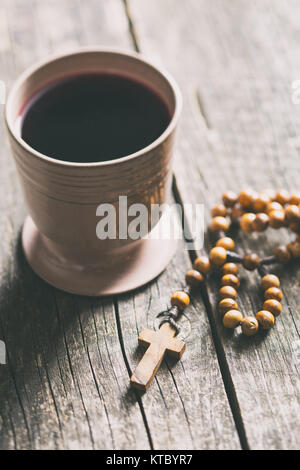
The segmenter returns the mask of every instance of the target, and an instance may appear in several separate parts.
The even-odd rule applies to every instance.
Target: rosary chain
[[[171,307],[166,311],[160,313],[157,317],[162,317],[160,326],[166,322],[170,323],[178,335],[179,329],[177,323],[183,311],[190,303],[190,296],[192,288],[199,288],[205,281],[206,276],[215,268],[221,270],[221,286],[219,292],[220,301],[218,307],[220,313],[223,318],[223,325],[227,328],[234,328],[241,326],[243,334],[250,336],[256,334],[259,328],[267,330],[274,326],[276,317],[282,313],[281,299],[283,295],[280,289],[280,282],[278,276],[268,273],[267,267],[277,263],[286,264],[292,259],[300,259],[300,193],[291,195],[286,191],[282,190],[277,192],[266,190],[259,193],[249,190],[245,190],[237,194],[231,191],[225,192],[222,197],[222,203],[213,207],[211,211],[212,219],[209,228],[215,239],[215,245],[210,251],[209,256],[203,255],[196,258],[192,269],[186,273],[186,287],[173,293],[171,297]],[[242,256],[234,251],[235,243],[232,237],[227,236],[228,232],[236,226],[240,228],[244,233],[263,232],[269,227],[276,229],[286,227],[296,234],[296,239],[286,245],[277,246],[271,255],[262,259],[255,253],[247,253]],[[238,277],[238,264],[248,271],[257,271],[261,278],[261,286],[264,292],[264,301],[263,308],[255,316],[248,316],[244,318],[238,307],[237,300],[237,290],[240,284]]]

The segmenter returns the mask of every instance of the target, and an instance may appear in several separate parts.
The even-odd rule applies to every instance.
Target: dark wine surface
[[[49,157],[61,160],[75,162],[95,162],[115,159],[129,155],[147,146],[159,137],[170,123],[170,115],[166,105],[155,92],[138,82],[121,76],[104,74],[88,74],[75,76],[56,83],[50,86],[34,97],[24,109],[21,126],[21,136],[31,147]]]

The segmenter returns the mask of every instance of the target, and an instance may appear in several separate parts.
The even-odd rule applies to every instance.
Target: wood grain
[[[299,151],[297,141],[299,133],[299,108],[291,100],[291,87],[293,80],[300,76],[300,60],[298,52],[299,32],[296,19],[299,15],[299,4],[295,1],[288,2],[272,1],[249,2],[242,0],[208,2],[204,0],[166,0],[162,1],[130,0],[128,4],[130,17],[135,27],[135,40],[143,52],[161,62],[175,75],[184,93],[184,108],[175,173],[178,190],[183,202],[204,203],[208,223],[210,207],[218,202],[223,191],[228,189],[237,190],[249,186],[259,190],[268,187],[278,188],[299,189]],[[228,379],[232,407],[241,420],[237,422],[244,446],[259,449],[297,449],[300,445],[300,426],[298,417],[300,410],[299,373],[299,310],[300,280],[298,267],[294,265],[279,271],[284,293],[283,312],[274,329],[268,334],[260,334],[255,339],[225,332],[221,325],[215,309],[218,280],[210,282],[206,301],[224,376]],[[258,280],[255,275],[242,272],[242,284],[240,290],[239,302],[244,315],[252,314],[261,308],[262,300]],[[288,240],[285,230],[254,236],[251,240],[239,235],[237,245],[241,253],[248,248],[260,254],[269,253],[275,245]]]
[[[151,434],[154,449],[238,449],[239,444],[230,409],[224,391],[224,387],[217,362],[215,349],[212,339],[210,327],[200,296],[195,294],[180,323],[181,329],[179,336],[186,344],[186,351],[179,362],[166,358],[147,393],[140,396]],[[159,312],[166,310],[170,301],[170,293],[184,286],[184,274],[191,264],[184,250],[180,250],[165,273],[155,282],[133,296],[128,294],[120,297],[118,303],[119,318],[125,355],[130,373],[135,369],[143,353],[138,348],[137,337],[141,328],[157,329],[160,321],[156,316]]]
[[[183,361],[176,364],[169,360],[164,363],[151,389],[144,397],[129,389],[129,377],[139,358],[136,348],[137,344],[137,331],[146,326],[155,327],[155,315],[167,307],[170,294],[183,281],[185,270],[190,267],[190,259],[182,246],[167,271],[151,285],[134,293],[114,299],[89,299],[65,294],[50,287],[33,274],[25,262],[20,245],[19,233],[25,214],[22,197],[1,120],[0,131],[0,192],[0,338],[6,342],[9,364],[0,367],[0,449],[140,449],[149,448],[178,449],[203,448],[207,449],[240,448],[240,444],[225,391],[209,324],[202,301],[196,298],[182,324],[182,330],[188,349]],[[0,5],[0,57],[1,77],[8,85],[28,65],[52,52],[63,51],[81,44],[96,44],[133,48],[125,9],[122,0],[90,0],[83,2],[76,0],[60,0],[38,1],[8,0]]]
[[[134,394],[128,391],[128,375],[119,341],[113,300],[89,299],[73,297],[55,290],[38,279],[31,271],[24,260],[20,245],[19,232],[25,213],[15,171],[1,121],[1,225],[1,291],[0,337],[5,340],[8,353],[8,364],[0,368],[1,417],[0,434],[0,447],[6,449],[137,448],[149,448],[149,439],[139,404]],[[5,38],[6,49],[1,50],[1,76],[8,84],[25,67],[49,53],[99,39],[104,44],[130,44],[123,7],[118,1],[111,1],[106,13],[114,9],[114,27],[106,20],[101,23],[102,29],[97,26],[97,17],[104,9],[104,2],[90,2],[94,15],[90,14],[89,6],[82,2],[51,1],[47,2],[27,2],[13,1],[1,6],[1,37]],[[85,27],[80,26],[84,20]]]

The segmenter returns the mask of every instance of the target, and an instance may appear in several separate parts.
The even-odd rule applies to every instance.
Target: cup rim
[[[116,165],[136,158],[157,148],[172,133],[176,126],[182,109],[182,96],[178,85],[173,77],[162,67],[157,65],[140,53],[117,48],[105,48],[94,46],[81,47],[59,54],[53,54],[29,67],[24,71],[14,83],[8,95],[5,108],[5,122],[9,132],[19,145],[36,158],[44,161],[66,167],[72,167],[87,168]],[[24,141],[15,131],[13,123],[9,114],[13,97],[21,85],[34,73],[39,69],[51,62],[75,55],[90,53],[98,53],[121,55],[141,62],[151,67],[163,77],[167,81],[174,95],[175,107],[172,116],[168,125],[161,135],[147,146],[131,154],[115,159],[96,162],[71,162],[50,157],[36,150]]]

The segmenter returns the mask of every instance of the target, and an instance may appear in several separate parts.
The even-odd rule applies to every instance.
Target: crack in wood
[[[132,373],[126,353],[122,334],[122,330],[119,315],[118,303],[116,298],[114,298],[115,317],[116,319],[117,328],[119,340],[123,357],[127,370],[129,378],[131,377]],[[145,412],[139,391],[134,390],[135,395],[138,403],[143,420],[148,438],[150,447],[152,449],[154,449],[153,442],[151,435],[151,433]]]

